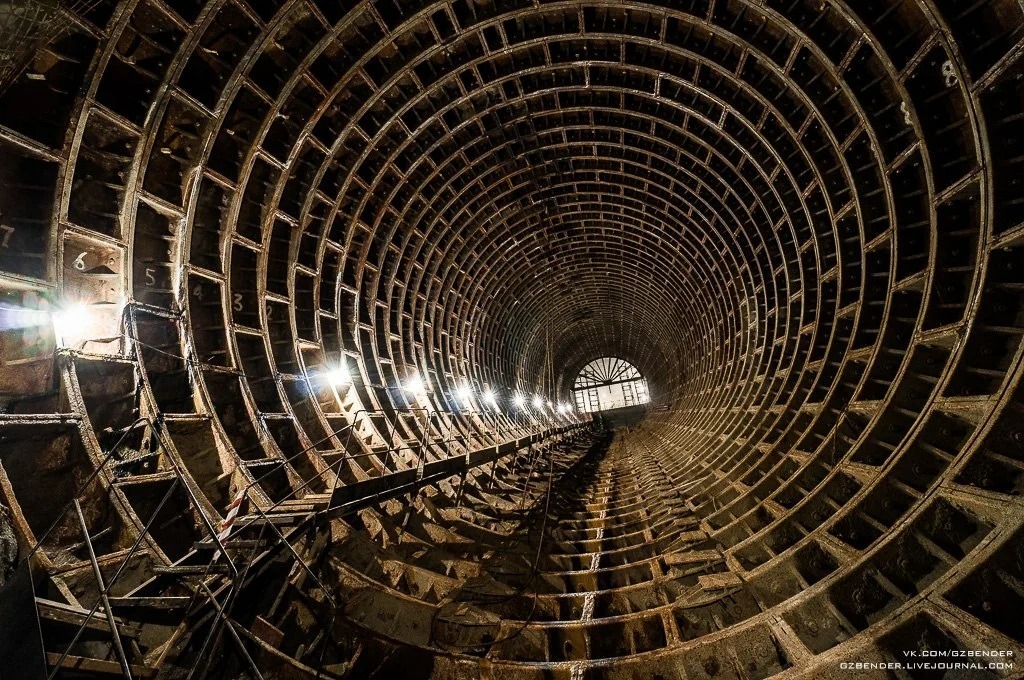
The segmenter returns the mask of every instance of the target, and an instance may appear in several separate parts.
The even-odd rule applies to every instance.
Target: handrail
[[[344,461],[365,457],[378,456],[383,453],[393,454],[405,450],[420,449],[419,453],[417,467],[422,467],[425,453],[422,449],[432,443],[438,443],[438,440],[432,438],[415,445],[390,446],[384,451],[359,454],[350,454],[349,450],[354,422],[347,427],[349,431],[345,442],[343,455],[338,460],[336,465],[324,469],[307,479],[300,485],[265,509],[260,509],[261,512],[271,512],[292,497],[297,497],[298,493],[307,488],[317,480],[322,478],[329,472],[334,472],[334,481],[331,491],[337,489],[340,478],[340,468]],[[450,413],[445,411],[438,411],[423,407],[403,409],[402,413],[423,412],[429,418],[432,413]],[[370,413],[379,413],[379,410],[361,409],[352,414],[353,420],[361,414]],[[255,482],[247,486],[238,496],[247,496],[248,491]],[[467,444],[467,453],[472,450],[472,436],[469,436]],[[385,461],[386,474],[398,472],[397,460],[394,471],[388,471],[387,461]],[[503,431],[499,428],[494,431],[500,435]],[[443,435],[439,443],[445,444]],[[500,441],[492,446],[498,446],[503,441]],[[455,441],[454,435],[448,441]]]
[[[334,472],[335,479],[331,490],[337,489],[341,466],[345,461],[365,457],[378,456],[382,453],[389,454],[384,463],[386,471],[388,469],[387,460],[391,458],[390,454],[404,450],[420,449],[418,465],[422,466],[424,452],[422,448],[439,440],[428,438],[415,445],[393,446],[395,429],[388,429],[389,441],[385,451],[357,454],[350,454],[351,438],[359,416],[371,414],[384,416],[389,424],[393,425],[393,419],[388,418],[383,409],[368,409],[364,408],[350,414],[351,422],[291,456],[282,459],[281,463],[288,463],[313,450],[320,444],[343,432],[348,431],[342,454],[336,464],[325,468],[307,479],[265,509],[256,506],[261,515],[274,510],[281,506],[286,500],[297,498],[299,493],[308,488],[316,481],[323,478],[329,472]],[[433,413],[450,413],[423,407],[394,409],[395,413],[425,413],[426,426],[421,434],[430,437],[429,417]],[[257,484],[273,473],[269,471],[248,484],[235,495],[249,501],[249,491]],[[445,444],[443,432],[439,443]],[[394,472],[399,472],[396,459]]]
[[[351,414],[346,414],[350,422],[290,456],[281,458],[278,462],[282,464],[289,464],[300,457],[317,449],[322,444],[343,433],[347,430],[348,436],[344,444],[344,455],[349,457],[348,450],[351,440],[351,434],[356,424],[356,419],[362,414],[374,414],[387,415],[383,409],[369,409],[363,408]],[[252,488],[270,476],[274,471],[269,471],[253,479],[254,480],[239,491],[237,495],[247,494]],[[313,480],[322,477],[323,473],[329,471],[330,467],[318,474],[277,502],[273,504],[271,508],[277,507],[280,503],[308,486]],[[396,412],[409,412],[427,409],[421,408],[411,409],[395,409]],[[376,454],[359,454],[359,456],[349,456],[353,458]],[[402,447],[396,447],[399,451]],[[392,450],[389,445],[388,450]]]

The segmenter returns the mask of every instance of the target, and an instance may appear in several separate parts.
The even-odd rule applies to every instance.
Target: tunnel
[[[757,680],[763,678],[987,679],[1021,677],[1024,646],[1024,5],[1009,0],[0,0],[0,678],[412,678],[512,680]]]

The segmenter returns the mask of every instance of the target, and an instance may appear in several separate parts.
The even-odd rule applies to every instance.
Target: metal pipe
[[[111,608],[107,591],[85,519],[79,501],[75,498],[73,504],[79,520],[96,580],[99,588],[99,595],[103,603],[106,618],[112,633],[114,646],[125,677],[130,680],[132,676],[131,669],[121,640],[119,631]]]

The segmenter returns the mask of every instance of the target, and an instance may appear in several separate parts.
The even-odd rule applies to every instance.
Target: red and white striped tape
[[[239,513],[241,505],[245,497],[246,491],[243,487],[232,501],[227,508],[227,512],[224,519],[220,524],[217,536],[218,541],[222,543],[228,538],[235,520]],[[212,558],[216,560],[222,552],[218,549]]]

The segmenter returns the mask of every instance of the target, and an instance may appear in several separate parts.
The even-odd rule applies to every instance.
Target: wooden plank
[[[159,574],[184,575],[195,575],[227,573],[229,570],[226,564],[213,564],[211,565],[189,565],[155,566],[153,569],[154,573]]]
[[[86,609],[42,598],[35,598],[41,619],[78,627],[83,625],[90,612]],[[110,636],[110,629],[99,610],[90,618],[87,629],[100,631]],[[139,627],[127,624],[115,617],[120,633],[126,637],[137,638],[142,634]]]
[[[60,663],[60,668],[72,669],[77,671],[94,673],[116,677],[123,677],[122,669],[118,662],[68,655]],[[156,677],[157,669],[152,667],[131,664],[130,668],[134,677],[149,678]],[[49,652],[47,656],[48,664],[53,668],[60,660],[60,654]]]
[[[699,550],[695,551],[672,553],[668,553],[664,556],[666,564],[670,566],[675,566],[699,563],[722,561],[724,557],[716,550]]]
[[[698,585],[702,588],[708,590],[716,590],[734,587],[742,585],[742,581],[738,575],[732,572],[724,572],[719,573],[703,575],[698,578]]]
[[[279,629],[261,616],[257,616],[250,628],[250,632],[256,637],[260,639],[272,647],[279,648],[285,637],[284,633]]]
[[[115,608],[131,608],[136,607],[162,609],[163,610],[173,610],[187,608],[193,599],[191,596],[155,596],[151,597],[110,597],[111,606]]]

